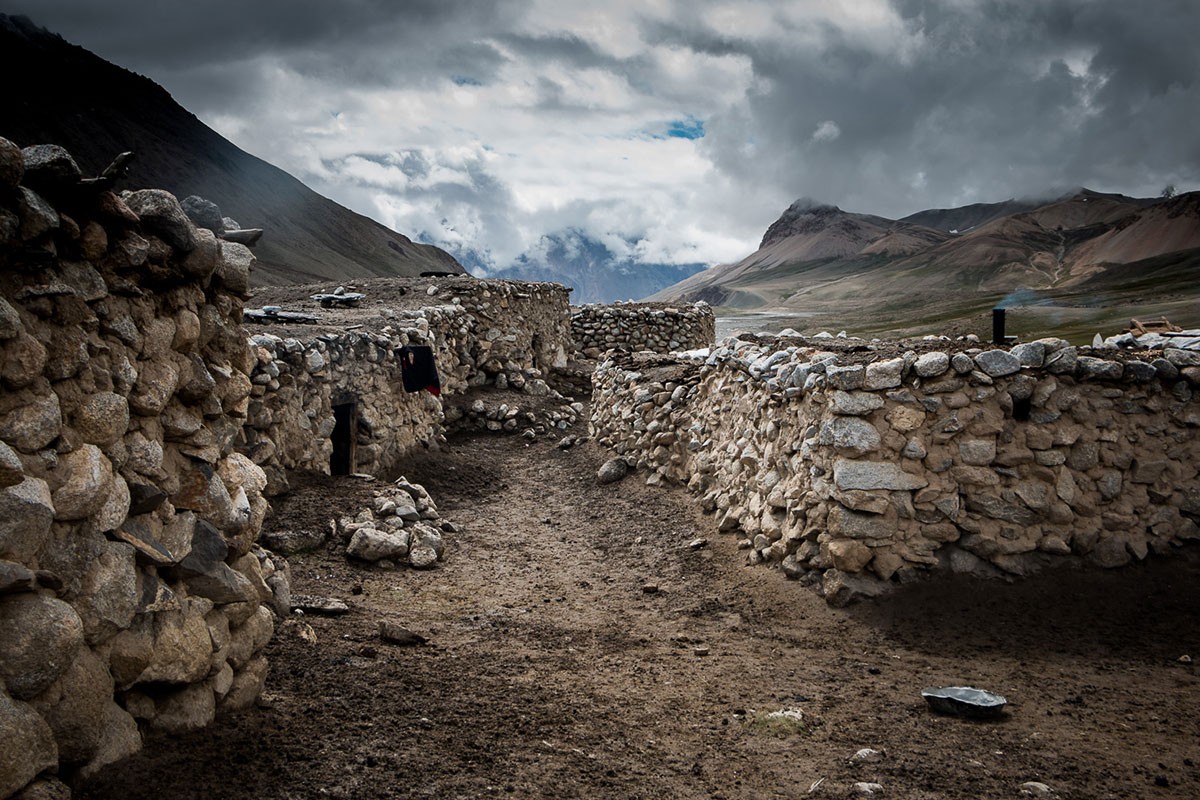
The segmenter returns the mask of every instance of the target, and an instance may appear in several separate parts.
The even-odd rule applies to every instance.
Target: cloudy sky
[[[184,106],[244,149],[286,169],[320,192],[409,235],[472,250],[495,265],[505,265],[545,233],[573,226],[641,260],[675,263],[732,261],[753,251],[767,226],[794,200],[805,195],[855,211],[898,217],[926,208],[1035,196],[1075,186],[1153,197],[1167,185],[1200,190],[1200,4],[1192,0],[744,0],[608,0],[604,3],[569,0],[210,0],[202,3],[149,0],[0,0],[0,10],[19,14],[165,86]]]

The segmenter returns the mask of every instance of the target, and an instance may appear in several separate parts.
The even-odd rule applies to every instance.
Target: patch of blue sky
[[[701,138],[705,135],[705,128],[704,121],[693,116],[689,115],[683,119],[670,121],[667,127],[666,136],[672,138],[681,138],[693,140]]]
[[[672,138],[680,138],[690,140],[701,139],[705,134],[705,126],[704,121],[693,116],[689,115],[683,119],[671,120],[637,132],[633,137],[638,138],[647,138],[661,140]]]

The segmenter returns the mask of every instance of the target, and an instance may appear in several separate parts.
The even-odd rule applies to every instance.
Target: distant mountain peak
[[[806,197],[802,197],[791,204],[781,217],[768,228],[760,244],[760,249],[773,243],[789,237],[812,234],[816,234],[856,216],[843,211],[837,206]]]

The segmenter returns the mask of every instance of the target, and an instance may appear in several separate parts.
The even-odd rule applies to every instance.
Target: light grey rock
[[[23,330],[23,325],[19,314],[13,306],[4,299],[0,297],[0,341],[6,341],[16,338]]]
[[[215,718],[216,706],[215,696],[211,685],[207,682],[191,685],[161,697],[155,701],[156,713],[150,724],[150,728],[170,734],[181,734],[201,729],[211,724]]]
[[[846,392],[838,390],[834,392],[830,398],[830,410],[835,414],[842,415],[863,416],[883,407],[884,401],[882,397],[876,394],[868,392]]]
[[[951,360],[949,355],[943,352],[931,352],[920,355],[914,364],[914,370],[920,378],[930,378],[939,376],[946,372],[950,367]]]
[[[834,447],[853,455],[863,455],[878,450],[881,444],[881,437],[874,425],[858,417],[840,416],[826,421],[821,427],[818,440],[821,445]]]
[[[90,648],[80,648],[75,659],[48,694],[56,697],[56,702],[49,703],[40,698],[33,702],[53,731],[58,748],[60,760],[70,763],[85,763],[94,757],[106,735],[105,725],[108,720],[108,707],[113,704],[113,681],[106,665]]]
[[[888,360],[874,362],[866,366],[863,387],[868,390],[879,390],[898,387],[901,383],[905,366],[905,361],[902,357]]]
[[[955,372],[961,375],[966,374],[975,369],[975,363],[971,357],[963,353],[956,353],[951,358],[951,365]]]
[[[73,602],[82,622],[87,643],[95,645],[107,640],[129,626],[136,612],[139,599],[138,582],[134,548],[123,542],[106,541],[88,566],[81,583],[81,591]]]
[[[959,457],[962,463],[975,466],[988,466],[996,459],[996,442],[992,439],[986,440],[967,440],[959,442]]]
[[[1077,347],[1067,346],[1047,353],[1044,363],[1045,370],[1053,374],[1065,374],[1069,375],[1075,372],[1079,357]]]
[[[1016,345],[1010,349],[1011,354],[1017,358],[1023,366],[1038,368],[1042,367],[1046,356],[1046,344],[1041,341],[1033,341],[1035,342],[1024,343]]]
[[[1200,350],[1175,348],[1169,348],[1164,350],[1163,356],[1167,362],[1179,368],[1195,366],[1200,366]]]
[[[434,567],[438,559],[437,553],[431,545],[425,543],[421,543],[412,547],[409,554],[409,562],[415,569],[428,569]]]
[[[249,291],[251,273],[256,260],[250,249],[242,244],[222,240],[219,244],[219,253],[215,275],[230,291],[240,294],[244,294]]]
[[[1119,361],[1084,356],[1077,358],[1076,375],[1082,380],[1120,380],[1124,373],[1124,366]]]
[[[834,465],[834,483],[841,490],[871,490],[880,489],[896,491],[910,491],[923,488],[928,485],[928,481],[922,477],[905,472],[896,463],[838,459]]]
[[[978,354],[974,358],[975,363],[980,371],[992,378],[1005,376],[1018,372],[1022,366],[1019,359],[1008,351],[1000,350],[989,350]]]
[[[373,562],[383,559],[402,560],[408,556],[410,548],[410,534],[406,531],[391,533],[368,527],[363,527],[354,532],[346,549],[346,555],[361,560]]]

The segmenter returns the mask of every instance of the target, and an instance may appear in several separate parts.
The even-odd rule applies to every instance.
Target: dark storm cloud
[[[818,47],[795,47],[784,37],[748,41],[692,23],[658,26],[656,37],[716,54],[740,53],[749,58],[764,87],[749,93],[744,107],[731,109],[712,122],[706,144],[721,170],[761,182],[791,181],[793,193],[825,198],[863,210],[899,214],[923,207],[1037,192],[1052,186],[1094,185],[1098,188],[1146,192],[1169,182],[1200,184],[1200,160],[1194,131],[1200,118],[1200,51],[1191,40],[1200,28],[1200,5],[1190,2],[943,2],[939,0],[905,0],[895,4],[905,28],[895,42],[863,39],[857,32],[818,21],[803,30]],[[813,134],[826,119],[835,123],[842,134],[833,140],[813,141]]]
[[[1172,182],[1182,190],[1200,189],[1200,49],[1200,3],[1189,0],[856,0],[852,3],[691,0],[652,4],[615,0],[603,5],[563,0],[278,0],[169,3],[128,0],[10,0],[4,7],[165,85],[182,103],[246,148],[278,162],[319,190],[402,229],[435,233],[438,225],[477,249],[514,251],[558,226],[598,227],[594,233],[631,235],[654,219],[662,250],[696,256],[705,236],[681,231],[717,232],[723,259],[742,241],[751,249],[767,224],[796,197],[809,196],[857,211],[900,216],[925,208],[1037,195],[1079,186],[1147,195]],[[644,142],[664,142],[651,153]]]

